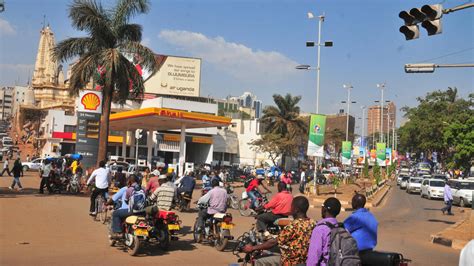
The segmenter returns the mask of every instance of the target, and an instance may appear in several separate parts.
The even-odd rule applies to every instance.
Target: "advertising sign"
[[[159,62],[159,67],[157,72],[152,76],[148,78],[144,72],[145,88],[145,93],[155,94],[187,96],[199,97],[200,93],[200,79],[201,59],[197,58],[177,57],[173,56],[157,55],[157,62]]]
[[[78,105],[77,106],[77,117],[76,140],[75,152],[83,156],[82,164],[87,168],[95,165],[97,160],[99,141],[99,127],[102,108],[102,93],[98,91],[89,91],[85,90],[80,92]]]
[[[307,155],[311,156],[324,157],[324,142],[326,122],[326,115],[318,115],[312,114],[310,118],[309,136],[308,140],[308,144]]]
[[[342,164],[345,165],[351,165],[351,157],[352,143],[349,141],[343,141],[342,144]]]
[[[392,161],[392,149],[390,148],[386,148],[386,166],[387,166],[391,165]]]
[[[379,166],[385,166],[386,152],[386,144],[384,143],[377,143],[376,146],[377,162]]]

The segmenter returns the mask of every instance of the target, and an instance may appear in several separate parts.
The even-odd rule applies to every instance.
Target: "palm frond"
[[[87,31],[91,33],[91,37],[97,39],[101,39],[105,41],[109,44],[109,47],[113,45],[115,38],[111,30],[110,25],[110,20],[106,11],[102,6],[102,5],[94,0],[75,0],[70,7],[69,17],[71,18],[73,27],[81,31]]]
[[[127,23],[129,19],[137,14],[143,13],[147,13],[150,9],[150,5],[148,0],[119,0],[114,10],[113,25],[114,28],[117,29],[121,26]]]
[[[157,66],[155,56],[152,50],[138,42],[129,41],[123,43],[119,45],[119,48],[122,53],[127,53],[139,55],[140,59],[141,60],[140,65],[153,73],[155,73],[157,69]]]
[[[125,24],[120,26],[117,30],[117,36],[120,41],[125,41],[140,42],[142,38],[142,26],[138,24]]]
[[[60,42],[54,47],[53,54],[57,61],[66,61],[72,59],[77,56],[82,56],[80,55],[86,54],[90,51],[94,50],[95,43],[93,39],[89,37],[81,37],[79,38],[69,38]]]
[[[77,95],[81,89],[84,89],[88,83],[92,80],[93,76],[96,72],[96,67],[98,64],[98,54],[87,54],[82,56],[72,68],[71,76],[69,80],[70,84],[69,87],[71,95]]]

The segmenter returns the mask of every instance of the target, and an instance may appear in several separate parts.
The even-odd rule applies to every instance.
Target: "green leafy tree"
[[[453,122],[445,129],[444,134],[444,140],[451,149],[449,151],[452,156],[448,166],[450,168],[461,168],[464,170],[469,169],[470,164],[474,157],[474,116],[471,116],[466,122],[458,121]]]
[[[364,178],[368,178],[369,176],[369,168],[368,157],[366,156],[365,158],[363,172],[363,176]]]
[[[99,146],[97,161],[106,159],[106,152],[108,143],[109,125],[109,118],[112,100],[122,103],[129,99],[137,99],[143,94],[144,86],[142,78],[134,63],[139,63],[141,67],[150,70],[153,74],[156,69],[155,55],[151,50],[140,43],[142,38],[142,25],[130,23],[130,19],[136,15],[148,12],[150,3],[146,0],[118,0],[113,8],[104,8],[101,3],[94,0],[74,0],[69,9],[69,16],[75,29],[86,32],[86,36],[71,38],[62,41],[54,48],[54,54],[58,61],[64,61],[79,58],[72,68],[69,88],[72,95],[76,95],[92,81],[97,84],[103,95],[102,115],[100,121]],[[131,62],[127,57],[133,57],[135,62]]]
[[[382,179],[381,169],[377,162],[378,161],[376,161],[374,166],[372,170],[373,170],[373,177],[375,181],[376,185],[380,185],[379,184]]]

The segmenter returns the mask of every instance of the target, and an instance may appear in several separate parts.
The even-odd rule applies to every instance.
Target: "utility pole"
[[[381,143],[384,141],[383,124],[383,113],[384,113],[383,109],[384,103],[384,93],[385,83],[379,83],[381,84],[377,84],[377,87],[381,89],[381,93],[380,110],[380,116],[381,120],[380,125],[380,134],[379,138]]]
[[[361,146],[365,147],[365,126],[364,128],[365,122],[365,110],[366,106],[362,105],[364,106],[361,106],[362,112],[362,129],[361,136],[362,134],[361,138],[362,142],[361,144],[362,144]]]
[[[321,42],[322,26],[322,22],[323,24],[325,18],[324,14],[319,16],[318,31],[318,38],[317,57],[317,86],[316,105],[316,113],[319,114],[319,109],[320,81],[320,66]]]
[[[347,98],[347,104],[346,127],[346,136],[345,140],[348,141],[349,139],[349,124],[350,106],[351,102],[350,97],[351,90],[353,87],[353,86],[349,84],[349,85],[344,84],[343,87],[347,89],[348,93]],[[344,101],[343,102],[344,104]]]

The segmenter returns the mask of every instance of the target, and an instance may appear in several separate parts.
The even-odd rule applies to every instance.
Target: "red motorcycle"
[[[181,228],[181,222],[178,216],[173,211],[169,211],[159,210],[155,215],[149,218],[150,224],[153,227],[150,231],[150,238],[154,238],[158,241],[159,245],[163,250],[167,250],[170,246],[171,240],[176,240],[178,239],[177,235]]]

